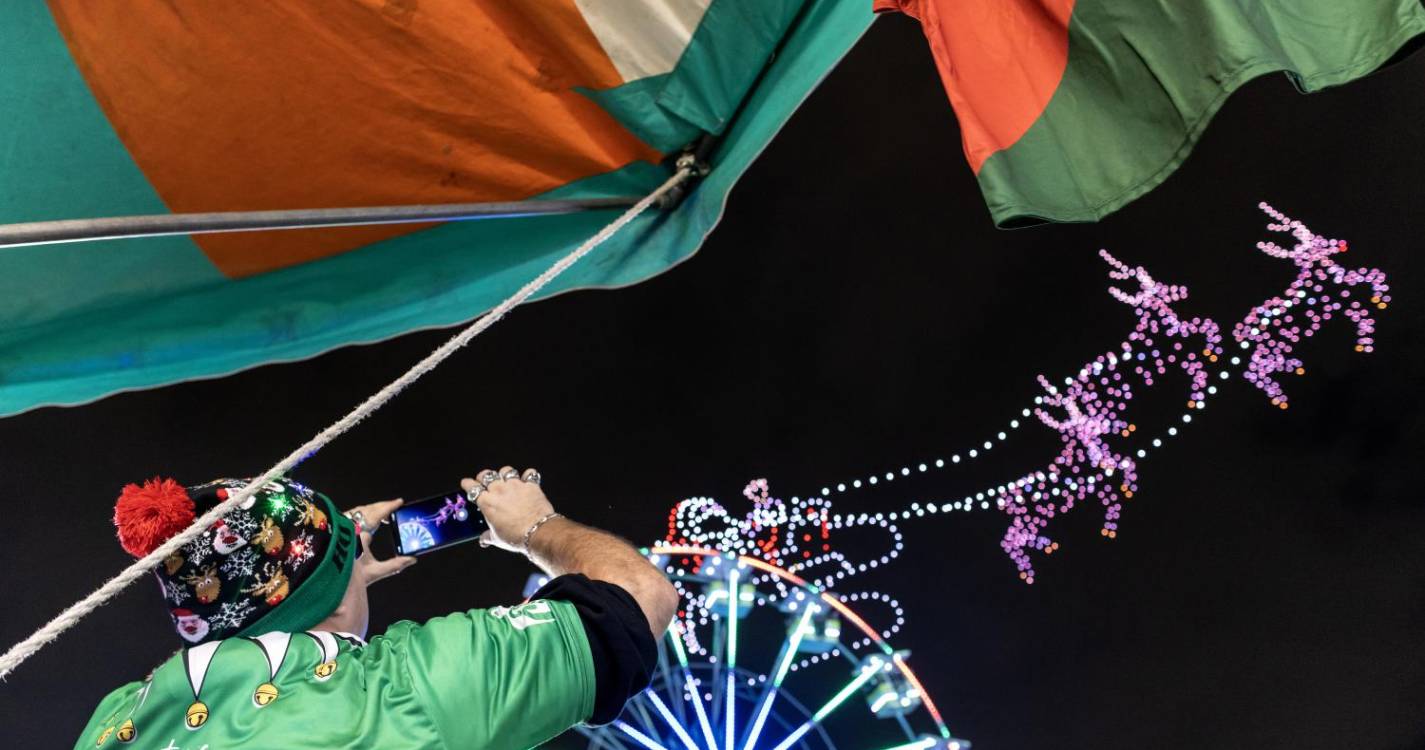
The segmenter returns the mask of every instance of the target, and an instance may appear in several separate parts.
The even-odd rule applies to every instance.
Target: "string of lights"
[[[1051,521],[1083,502],[1096,501],[1103,509],[1102,538],[1117,538],[1123,503],[1136,495],[1141,462],[1180,434],[1236,374],[1264,392],[1274,405],[1285,410],[1289,402],[1276,376],[1284,373],[1305,374],[1303,363],[1292,349],[1338,314],[1355,324],[1357,353],[1375,350],[1373,309],[1385,309],[1391,300],[1385,273],[1375,268],[1347,269],[1332,258],[1347,251],[1347,243],[1317,234],[1263,202],[1259,207],[1272,219],[1267,230],[1291,235],[1296,243],[1289,249],[1269,240],[1256,245],[1266,255],[1293,261],[1298,274],[1283,292],[1254,307],[1231,331],[1240,354],[1227,354],[1221,326],[1210,318],[1181,316],[1173,307],[1189,297],[1187,287],[1159,282],[1143,266],[1131,266],[1101,250],[1113,281],[1136,283],[1136,289],[1108,288],[1111,297],[1132,307],[1138,322],[1123,341],[1057,384],[1040,375],[1041,393],[991,435],[949,455],[822,485],[820,492],[784,503],[770,496],[765,478],[752,481],[743,492],[754,506],[743,518],[735,518],[712,498],[689,498],[670,510],[668,542],[712,546],[761,557],[801,572],[831,568],[813,581],[828,589],[846,578],[890,562],[905,547],[897,522],[930,515],[996,509],[1011,517],[1001,545],[1026,583],[1035,582],[1030,551],[1052,554],[1061,546],[1045,532]],[[1059,434],[1062,449],[1047,465],[954,499],[925,502],[918,500],[895,509],[855,514],[832,514],[830,497],[940,471],[962,468],[1010,440],[1031,417]],[[1124,415],[1135,395],[1159,385],[1172,370],[1186,378],[1186,409],[1149,436]],[[885,530],[892,542],[886,552],[856,563],[831,545],[830,531],[865,526]],[[1369,287],[1369,295],[1351,295],[1361,285]]]

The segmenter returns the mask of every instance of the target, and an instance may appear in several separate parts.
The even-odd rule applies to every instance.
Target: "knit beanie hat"
[[[341,515],[326,496],[285,478],[270,482],[157,567],[154,571],[179,637],[191,644],[276,631],[295,632],[309,629],[328,617],[342,600],[359,547],[353,522]],[[114,518],[121,547],[136,557],[142,557],[191,524],[199,516],[248,485],[251,480],[222,479],[186,488],[171,479],[155,479],[125,486],[116,504]]]

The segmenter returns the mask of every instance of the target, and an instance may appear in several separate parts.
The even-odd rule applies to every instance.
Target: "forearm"
[[[574,573],[615,584],[625,589],[639,604],[655,637],[661,637],[671,621],[678,603],[677,593],[661,572],[628,543],[609,533],[560,517],[552,519],[541,526],[529,541],[528,552],[530,559],[543,570],[552,576]]]

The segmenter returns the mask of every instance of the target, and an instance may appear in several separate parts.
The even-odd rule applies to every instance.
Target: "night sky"
[[[741,511],[744,483],[764,476],[781,498],[965,451],[1032,405],[1039,372],[1058,380],[1125,339],[1136,318],[1110,296],[1100,247],[1192,292],[1176,309],[1230,326],[1293,279],[1294,268],[1253,248],[1269,236],[1256,203],[1265,199],[1324,235],[1350,240],[1344,263],[1385,269],[1395,302],[1379,315],[1376,353],[1355,354],[1350,326],[1338,319],[1300,349],[1307,373],[1286,381],[1293,407],[1284,412],[1237,378],[1171,443],[1145,460],[1115,541],[1099,536],[1100,510],[1088,504],[1055,521],[1059,552],[1036,560],[1038,580],[1025,586],[998,545],[1008,519],[994,510],[934,516],[907,526],[903,556],[846,588],[885,590],[906,607],[907,626],[896,636],[955,732],[986,750],[1041,748],[1425,748],[1425,501],[1421,492],[1425,319],[1425,189],[1425,53],[1343,88],[1303,97],[1280,75],[1252,81],[1227,102],[1186,164],[1160,188],[1098,224],[994,230],[961,151],[957,127],[917,24],[901,16],[882,19],[812,96],[733,192],[725,219],[695,259],[633,289],[574,293],[522,308],[371,419],[303,465],[295,476],[345,504],[442,492],[486,466],[538,466],[557,509],[645,544],[662,536],[667,509],[684,496],[709,495]],[[8,646],[130,562],[113,538],[110,507],[122,484],[163,473],[188,483],[260,472],[440,343],[449,332],[426,332],[290,364],[0,420],[0,493],[9,512],[0,527],[0,639]],[[178,645],[156,591],[141,584],[20,668],[0,689],[5,747],[66,747],[107,690],[144,674]],[[427,557],[413,570],[373,589],[373,635],[390,622],[515,601],[529,569],[521,558],[468,545]],[[837,511],[899,510],[913,501],[949,501],[1046,465],[1059,448],[1052,431],[1028,419],[1009,441],[973,464],[833,497]],[[1187,390],[1172,375],[1134,401],[1132,417],[1147,433],[1178,420]],[[860,747],[852,727],[837,744]]]

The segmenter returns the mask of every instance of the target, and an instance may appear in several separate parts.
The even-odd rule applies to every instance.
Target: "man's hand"
[[[551,519],[540,527],[528,540],[529,547],[525,549],[526,535],[536,523],[554,511],[539,485],[513,477],[513,468],[506,466],[497,475],[511,477],[488,482],[488,489],[482,490],[475,501],[491,527],[481,535],[481,544],[526,554],[529,559],[551,576],[577,573],[621,587],[637,602],[655,639],[661,637],[668,627],[679,602],[679,596],[662,572],[649,563],[633,546],[613,535],[561,517]],[[464,478],[460,484],[468,493],[481,485],[474,479]]]
[[[399,556],[379,561],[370,549],[371,531],[403,504],[403,500],[397,499],[354,507],[344,513],[348,518],[359,519],[361,552],[355,563],[342,600],[336,609],[314,629],[335,632],[350,632],[365,638],[369,620],[369,605],[366,588],[372,583],[396,574],[417,563],[415,557]]]
[[[489,527],[478,540],[482,547],[494,546],[510,551],[525,553],[522,543],[526,533],[537,521],[555,511],[538,484],[513,477],[493,479],[475,500]],[[481,485],[474,478],[463,478],[460,485],[468,494]],[[500,477],[514,473],[513,467],[505,466],[494,475]]]
[[[403,504],[404,500],[398,499],[358,506],[343,513],[349,518],[359,517],[362,522],[360,537],[363,553],[358,558],[352,573],[353,579],[359,581],[363,588],[375,582],[398,573],[416,563],[416,558],[411,556],[398,556],[379,561],[369,549],[373,530],[384,521]]]

